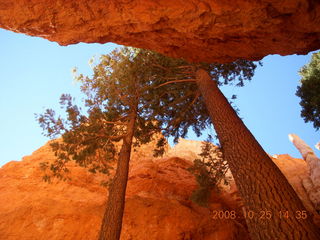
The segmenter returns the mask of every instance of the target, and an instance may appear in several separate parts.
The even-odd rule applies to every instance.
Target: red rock
[[[100,182],[105,176],[88,173],[85,169],[72,165],[70,167],[72,180],[65,182],[55,182],[51,184],[46,183],[41,180],[42,173],[39,169],[39,163],[43,161],[53,161],[54,157],[49,146],[45,145],[30,156],[24,157],[21,162],[11,162],[0,168],[0,233],[1,239],[11,240],[20,239],[54,240],[61,239],[66,240],[70,239],[85,240],[97,239],[107,196],[107,190],[100,186]],[[121,239],[157,240],[198,239],[204,240],[215,239],[219,240],[240,239],[248,239],[248,234],[245,227],[240,224],[241,220],[237,221],[222,219],[212,219],[210,209],[200,207],[188,200],[196,184],[195,179],[186,169],[191,166],[191,162],[180,158],[174,157],[162,159],[154,159],[150,158],[152,148],[145,146],[132,156],[126,199],[126,205]],[[210,204],[212,210],[236,209],[238,205],[226,192],[226,196],[217,196],[213,195]]]
[[[193,190],[197,185],[194,178],[187,169],[191,164],[192,158],[186,160],[175,156],[192,156],[200,150],[201,142],[187,140],[183,140],[173,149],[169,149],[165,158],[153,158],[151,145],[143,145],[137,152],[133,152],[130,168],[129,178],[126,196],[126,203],[121,240],[164,240],[186,240],[190,239],[201,240],[210,240],[249,239],[244,219],[241,217],[242,203],[234,183],[220,195],[212,193],[209,204],[209,208],[203,208],[193,203],[189,199]],[[106,180],[107,176],[96,174],[88,173],[86,169],[70,164],[72,181],[56,182],[50,184],[43,182],[41,178],[43,174],[39,168],[39,163],[45,161],[53,161],[54,157],[49,146],[45,145],[19,162],[11,162],[0,168],[0,239],[12,240],[29,239],[46,240],[69,239],[86,240],[97,239],[107,197],[107,190],[100,185],[101,180]],[[308,176],[306,162],[301,159],[296,159],[286,155],[277,155],[273,159],[309,210],[315,213],[314,221],[320,225],[320,217],[316,214],[301,181]],[[234,210],[239,217],[235,220],[219,219],[212,219],[214,210],[219,211]]]
[[[308,168],[306,163],[303,159],[294,158],[287,154],[280,154],[282,155],[277,155],[273,160],[288,180],[289,182],[297,193],[297,194],[303,202],[305,206],[309,211],[314,212],[315,212],[314,206],[313,205],[309,198],[306,190],[303,185],[303,181],[306,179],[309,179]]]
[[[194,61],[221,62],[232,61],[241,58],[256,60],[260,59],[269,54],[304,54],[320,48],[320,2],[315,0],[290,0],[278,1],[264,0],[260,1],[250,0],[217,1],[181,0],[171,1],[161,0],[157,1],[139,0],[126,1],[112,0],[107,1],[103,0],[90,1],[84,0],[70,0],[66,1],[54,0],[0,0],[0,27],[13,31],[45,38],[63,45],[73,44],[81,42],[92,43],[102,43],[111,42],[154,50],[175,57],[182,57]]]

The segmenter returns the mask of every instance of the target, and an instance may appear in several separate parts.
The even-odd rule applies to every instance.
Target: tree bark
[[[121,235],[122,221],[125,204],[125,196],[128,177],[130,156],[133,137],[134,135],[135,123],[137,115],[137,109],[133,109],[132,113],[129,120],[127,127],[127,133],[123,140],[122,146],[119,155],[117,163],[117,167],[115,175],[111,185],[109,189],[109,195],[105,212],[100,230],[99,240],[119,240]]]
[[[319,229],[315,225],[312,220],[311,214],[307,212],[300,199],[279,169],[273,162],[260,145],[238,116],[217,86],[216,82],[212,80],[206,71],[201,69],[196,72],[196,81],[199,89],[206,104],[210,116],[218,136],[224,156],[230,167],[240,194],[245,204],[244,213],[252,240],[281,240],[286,239],[313,240],[320,239]],[[307,213],[307,219],[305,216],[303,211]]]

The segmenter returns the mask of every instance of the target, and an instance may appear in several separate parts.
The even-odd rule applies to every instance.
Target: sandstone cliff
[[[100,43],[113,42],[121,44],[150,49],[175,57],[182,57],[195,61],[220,62],[233,61],[240,58],[255,60],[260,59],[269,54],[278,54],[285,55],[297,53],[303,54],[320,48],[320,2],[316,0],[288,0],[278,1],[264,0],[260,1],[250,0],[217,1],[203,0],[177,0],[173,1],[161,0],[156,1],[142,0],[125,1],[121,0],[98,0],[94,1],[80,0],[44,0],[40,1],[20,0],[0,0],[0,27],[17,32],[45,38],[51,41],[55,41],[62,45],[74,44],[79,42],[94,43]]]
[[[195,239],[200,240],[214,239],[218,240],[243,239],[248,239],[246,227],[241,215],[241,203],[233,183],[231,189],[219,196],[212,194],[209,209],[200,207],[188,200],[196,184],[195,179],[186,169],[192,165],[190,161],[200,149],[200,142],[188,140],[182,140],[175,148],[169,149],[165,158],[153,159],[150,146],[145,146],[134,153],[131,162],[122,235],[121,240],[148,240],[152,239],[183,240]],[[0,168],[0,239],[14,240],[19,239],[29,240],[33,239],[54,240],[85,240],[96,239],[99,230],[107,195],[106,189],[100,186],[100,182],[106,176],[89,174],[85,169],[75,166],[71,166],[72,180],[67,182],[55,182],[49,185],[41,180],[42,174],[38,167],[39,163],[43,161],[52,161],[54,157],[49,146],[45,145],[19,162],[11,162]],[[307,171],[306,162],[300,159],[294,159],[287,155],[280,155],[274,160],[286,176],[304,202],[308,209],[313,208],[301,184],[301,179],[305,178]],[[240,217],[236,220],[218,219],[212,219],[213,210],[236,210]],[[181,156],[187,159],[179,158]]]
[[[106,176],[89,174],[85,169],[71,165],[72,178],[71,182],[56,182],[52,184],[45,183],[41,179],[42,174],[38,167],[41,161],[52,161],[54,157],[49,146],[45,145],[30,156],[24,157],[21,162],[11,162],[0,168],[0,239],[49,240],[96,240],[102,218],[107,195],[106,189],[100,186],[100,182]],[[236,238],[241,239],[248,239],[248,235],[244,226],[244,222],[240,219],[233,221],[222,219],[213,220],[210,210],[195,205],[188,199],[196,185],[195,179],[186,169],[191,166],[191,162],[177,157],[153,159],[150,147],[144,147],[133,154],[131,162],[122,235],[121,239],[126,240],[156,240],[169,239],[167,240],[208,239],[227,240]],[[234,209],[239,211],[236,198],[226,193],[223,197],[212,196],[211,209]]]

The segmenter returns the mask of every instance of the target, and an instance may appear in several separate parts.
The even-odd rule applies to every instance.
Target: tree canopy
[[[139,64],[138,49],[128,48],[115,49],[111,54],[101,55],[100,62],[93,67],[93,75],[89,77],[81,74],[76,77],[81,86],[81,91],[86,95],[84,100],[86,111],[84,111],[74,103],[74,99],[69,94],[62,94],[60,100],[61,108],[65,109],[66,117],[57,116],[54,110],[48,109],[42,114],[38,115],[37,119],[44,131],[44,135],[53,138],[60,136],[62,137],[61,141],[53,141],[51,145],[57,157],[56,161],[50,165],[50,169],[55,177],[64,179],[64,173],[68,172],[67,163],[72,160],[81,166],[88,167],[89,171],[94,172],[98,171],[104,173],[108,173],[110,169],[110,162],[116,158],[119,149],[115,145],[126,136],[128,130],[127,125],[133,108],[137,115],[136,119],[134,135],[134,146],[138,146],[146,143],[152,140],[154,134],[160,132],[159,123],[151,120],[151,112],[147,105],[146,99],[150,97],[146,90],[154,84],[149,78],[144,76],[145,72],[142,71],[142,67],[138,68]],[[163,148],[165,142],[162,137],[158,142],[158,146]],[[43,168],[49,167],[47,164],[43,164]],[[153,107],[153,112],[157,109]],[[161,153],[162,149],[157,151]]]
[[[211,125],[211,121],[204,101],[198,89],[195,79],[195,74],[198,69],[203,69],[207,71],[212,79],[219,85],[235,84],[237,86],[244,86],[244,82],[251,79],[254,73],[256,66],[255,62],[244,60],[239,60],[235,62],[225,64],[209,63],[189,63],[182,59],[177,59],[164,56],[155,52],[145,51],[143,57],[153,78],[157,83],[157,87],[150,89],[149,93],[153,97],[151,108],[155,106],[160,106],[160,110],[155,118],[162,123],[163,130],[162,131],[165,137],[173,136],[176,143],[180,137],[185,137],[190,128],[195,132],[197,136],[201,136],[201,131]]]
[[[194,75],[197,68],[203,68],[207,70],[212,78],[220,85],[233,83],[239,86],[243,86],[245,80],[250,80],[253,75],[256,65],[250,61],[240,60],[234,63],[222,64],[193,64],[181,59],[176,59],[164,56],[152,51],[125,47],[116,50],[109,54],[100,56],[100,62],[93,67],[93,75],[89,77],[81,74],[76,77],[81,86],[81,90],[85,95],[85,103],[86,111],[82,111],[80,107],[74,104],[74,100],[69,94],[63,94],[60,99],[60,104],[67,114],[65,118],[56,115],[55,110],[47,109],[44,113],[37,116],[40,125],[44,130],[44,135],[53,138],[62,135],[62,141],[55,141],[51,144],[58,160],[49,166],[54,175],[63,179],[63,172],[69,172],[65,164],[73,159],[81,166],[87,167],[92,172],[99,171],[103,173],[108,173],[110,166],[109,162],[117,156],[116,142],[120,141],[126,133],[126,122],[128,118],[129,110],[137,97],[138,104],[136,126],[133,145],[137,146],[150,142],[155,134],[161,133],[164,137],[159,139],[155,147],[155,156],[163,154],[166,143],[165,138],[173,136],[176,143],[180,137],[185,137],[190,127],[199,137],[203,131],[212,124],[204,102],[197,88]],[[42,164],[44,168],[49,167],[47,164]]]
[[[301,116],[305,122],[312,122],[315,129],[319,131],[320,125],[320,52],[313,54],[310,63],[303,66],[299,73],[301,76],[301,86],[298,86],[297,90],[296,95],[301,98],[300,104],[302,108],[301,112]]]
[[[109,54],[101,56],[99,63],[93,67],[93,74],[91,78],[81,74],[76,77],[81,84],[81,90],[86,96],[85,101],[86,113],[74,104],[71,96],[67,94],[62,95],[60,101],[61,106],[65,109],[66,117],[56,116],[54,110],[48,109],[45,113],[38,116],[38,120],[46,135],[50,137],[62,136],[61,141],[54,141],[51,145],[57,157],[56,161],[49,166],[54,176],[64,179],[63,172],[68,172],[67,163],[73,159],[81,166],[88,167],[90,171],[108,173],[111,160],[118,159],[116,172],[109,189],[108,202],[101,229],[99,239],[119,239],[121,230],[126,186],[128,175],[131,145],[136,146],[150,142],[157,133],[162,134],[155,147],[155,155],[163,154],[166,142],[165,137],[173,136],[176,143],[180,137],[185,137],[191,127],[198,136],[202,135],[202,130],[210,126],[212,117],[207,110],[205,101],[199,91],[196,77],[198,70],[205,70],[207,75],[219,85],[234,82],[239,86],[243,86],[245,80],[250,80],[253,75],[256,66],[253,62],[242,60],[228,64],[191,64],[182,59],[173,59],[151,51],[124,47]],[[226,165],[220,170],[215,172],[208,169],[205,189],[209,189],[207,185],[211,183],[212,176],[219,176],[225,172]],[[218,164],[214,160],[208,165],[200,164],[198,169]],[[116,143],[122,140],[121,149],[117,148]],[[47,162],[42,168],[49,167]],[[196,176],[200,172],[194,169]],[[112,222],[111,226],[108,221]]]

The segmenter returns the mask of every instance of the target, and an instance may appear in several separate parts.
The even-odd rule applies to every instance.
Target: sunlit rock
[[[13,240],[27,239],[52,240],[63,239],[96,240],[105,208],[108,190],[100,185],[101,180],[107,180],[106,176],[97,174],[88,173],[86,169],[70,164],[72,181],[48,183],[41,181],[42,173],[39,169],[39,163],[43,161],[54,161],[54,156],[49,146],[45,145],[19,162],[9,162],[0,169],[0,239]],[[245,222],[241,219],[237,222],[224,219],[212,219],[212,210],[220,211],[224,209],[236,210],[241,214],[236,193],[225,193],[220,196],[213,194],[211,198],[209,209],[198,206],[189,199],[197,185],[194,176],[186,169],[191,166],[191,162],[178,157],[152,158],[152,146],[143,146],[138,151],[133,153],[126,196],[126,204],[121,239],[126,240],[136,239],[143,240],[159,240],[196,239],[211,240],[248,239],[248,233],[245,227]]]
[[[249,239],[245,221],[241,218],[242,208],[242,202],[234,182],[219,195],[212,193],[209,203],[209,208],[203,208],[190,201],[190,197],[197,184],[193,175],[187,170],[192,164],[192,160],[201,150],[201,142],[181,139],[179,144],[173,148],[169,148],[166,156],[162,158],[152,158],[153,143],[142,146],[132,155],[126,198],[126,204],[121,239],[126,240],[136,239],[143,240],[175,240],[179,239],[224,240],[235,239],[240,240]],[[64,239],[91,240],[97,239],[107,197],[107,189],[99,185],[101,181],[110,178],[103,175],[89,173],[86,169],[70,164],[71,175],[72,181],[56,182],[49,184],[42,181],[42,173],[39,168],[39,163],[45,161],[54,161],[54,156],[49,146],[45,145],[21,161],[9,162],[0,169],[0,239],[13,240],[28,239],[51,240]],[[274,161],[287,178],[308,210],[313,211],[313,206],[301,182],[309,177],[305,160],[292,158],[288,155],[279,155]],[[225,211],[226,209],[235,211],[241,217],[236,221],[225,219],[212,219],[212,211]]]
[[[303,179],[303,183],[309,195],[310,200],[312,201],[318,211],[320,211],[320,160],[315,154],[311,147],[306,144],[300,137],[294,134],[289,134],[289,138],[290,140],[300,152],[303,158],[306,162],[308,166],[309,179]]]

